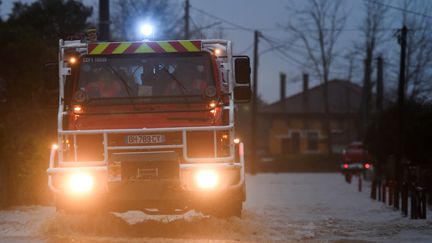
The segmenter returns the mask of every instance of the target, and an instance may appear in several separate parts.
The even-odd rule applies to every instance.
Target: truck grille
[[[179,164],[178,157],[177,153],[170,151],[162,152],[136,152],[114,153],[111,160],[117,162],[121,162],[121,175],[122,181],[133,181],[157,179],[173,179],[178,178],[179,172]]]

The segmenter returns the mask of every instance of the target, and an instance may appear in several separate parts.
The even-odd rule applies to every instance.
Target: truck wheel
[[[236,217],[241,217],[242,207],[243,209],[243,203],[241,199],[237,199],[233,200],[229,200],[215,204],[214,203],[211,207],[207,207],[201,210],[204,214],[208,214],[208,215],[217,217],[218,218],[227,218],[235,216]]]
[[[226,209],[226,217],[230,217],[234,216],[237,217],[241,217],[241,215],[243,208],[243,204],[242,200],[235,200],[231,202],[230,202]]]
[[[55,199],[56,212],[60,212],[65,214],[74,215],[79,214],[92,216],[95,215],[105,214],[109,211],[102,207],[97,207],[97,205],[87,205],[83,203],[69,203],[67,199],[60,196]]]

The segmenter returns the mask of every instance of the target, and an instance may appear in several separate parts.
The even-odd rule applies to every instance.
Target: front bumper
[[[47,169],[48,177],[48,186],[55,194],[64,195],[68,193],[59,184],[57,179],[73,173],[88,173],[98,178],[98,185],[97,190],[93,191],[92,194],[102,195],[107,196],[115,200],[136,201],[179,200],[188,200],[188,198],[200,197],[202,195],[209,197],[240,191],[244,185],[245,181],[243,144],[239,144],[239,163],[197,163],[179,164],[179,174],[177,179],[159,179],[136,181],[137,182],[121,181],[113,182],[108,179],[108,165],[86,166],[54,167],[55,161],[56,149],[52,148],[50,157],[49,168]],[[201,170],[211,170],[217,172],[220,178],[218,186],[213,189],[202,189],[197,186],[193,179],[196,172]]]

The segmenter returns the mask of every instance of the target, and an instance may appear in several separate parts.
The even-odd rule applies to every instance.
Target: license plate
[[[164,143],[165,141],[165,135],[129,135],[127,136],[126,137],[126,144],[155,144]]]

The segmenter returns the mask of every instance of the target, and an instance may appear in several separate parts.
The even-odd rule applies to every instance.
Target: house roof
[[[324,84],[319,85],[309,89],[306,94],[305,92],[301,92],[278,101],[262,108],[260,113],[267,114],[313,114],[317,114],[324,113],[324,100],[323,98]],[[358,85],[346,80],[332,80],[328,82],[328,90],[329,112],[333,114],[338,114],[355,113],[359,111],[361,102],[362,88]]]

